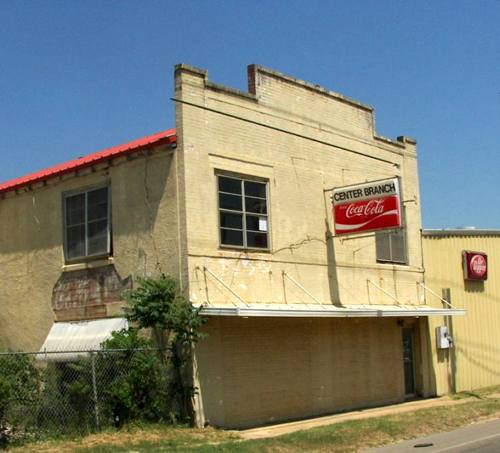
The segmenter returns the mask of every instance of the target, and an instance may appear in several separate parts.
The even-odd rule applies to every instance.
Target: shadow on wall
[[[479,368],[490,375],[495,377],[498,381],[494,385],[498,385],[500,382],[500,364],[497,359],[495,365],[495,360],[491,361],[488,361],[488,365],[483,361],[478,360],[475,355],[470,354],[466,353],[463,349],[459,348],[458,347],[458,351],[459,355],[476,367]],[[474,387],[481,387],[479,385]],[[463,390],[462,388],[458,390]]]
[[[328,279],[330,295],[330,300],[333,305],[341,306],[338,277],[336,264],[334,242],[329,220],[331,212],[329,208],[328,195],[324,191],[325,219],[325,227],[326,235],[325,240],[327,256],[328,270]]]
[[[436,369],[432,355],[433,340],[434,338],[430,323],[427,317],[420,325],[421,342],[422,346],[422,357],[426,357],[429,370],[427,376],[423,376],[423,382],[428,377],[428,393],[426,396],[437,395],[437,388]],[[438,360],[439,363],[439,357]]]
[[[460,359],[463,358],[484,371],[500,379],[500,347],[490,344],[486,344],[477,342],[473,342],[467,339],[463,348],[460,344],[455,348]]]
[[[484,281],[464,280],[464,288],[465,292],[474,293],[485,292]]]
[[[114,232],[121,236],[135,236],[139,233],[146,233],[151,236],[157,220],[160,205],[169,193],[175,193],[175,178],[172,152],[151,158],[147,156],[142,158],[144,163],[137,168],[133,183],[124,175],[113,182],[113,193],[120,203],[118,208],[114,202],[113,212],[114,216],[113,221]],[[176,221],[175,213],[176,203],[172,201],[166,220]]]
[[[460,286],[463,281],[464,287],[464,291],[471,293],[482,293],[481,298],[484,302],[500,304],[500,293],[491,291],[486,291],[485,283],[481,281],[463,280],[459,281],[455,280],[440,278],[438,279],[426,277],[426,286],[433,288],[450,288],[454,291],[461,291]],[[455,303],[452,299],[451,303],[455,305]],[[489,279],[494,277],[490,275]]]
[[[448,362],[448,383],[450,391],[454,392],[458,391],[471,390],[467,388],[461,388],[457,383],[462,373],[465,373],[464,360],[471,366],[484,372],[498,380],[495,385],[500,384],[500,361],[499,356],[500,348],[494,345],[475,342],[466,339],[466,344],[462,341],[450,349],[438,349],[437,353],[438,363],[444,363]],[[482,385],[478,384],[472,387],[477,388]],[[454,332],[451,328],[450,333]]]

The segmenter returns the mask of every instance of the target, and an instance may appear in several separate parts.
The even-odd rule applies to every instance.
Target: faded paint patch
[[[107,317],[106,305],[120,302],[123,290],[132,288],[132,277],[121,278],[113,265],[103,266],[104,267],[86,269],[63,273],[53,288],[52,305],[57,321],[61,321],[91,319]]]

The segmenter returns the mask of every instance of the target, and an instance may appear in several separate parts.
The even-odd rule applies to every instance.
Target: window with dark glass
[[[108,187],[100,188],[74,194],[69,194],[64,196],[65,220],[65,255],[67,260],[71,260],[110,253],[110,233],[109,210],[109,198]]]
[[[383,262],[403,264],[407,264],[405,228],[392,231],[385,231],[377,232],[375,236],[376,238],[376,257],[378,262]]]
[[[221,245],[249,248],[268,249],[268,216],[267,193],[267,183],[233,177],[222,176],[218,175],[218,182],[220,238]]]

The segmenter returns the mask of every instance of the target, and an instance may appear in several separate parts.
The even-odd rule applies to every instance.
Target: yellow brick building
[[[212,83],[205,72],[188,66],[176,67],[177,136],[184,175],[183,202],[186,214],[186,274],[191,302],[205,305],[204,313],[211,316],[207,329],[209,336],[198,348],[200,403],[207,423],[236,427],[401,401],[408,397],[434,394],[428,351],[432,346],[428,337],[428,317],[439,313],[425,304],[419,192],[415,140],[403,137],[393,141],[375,134],[372,108],[340,95],[265,68],[249,66],[249,93],[244,93]],[[330,193],[332,188],[395,177],[401,181],[404,216],[403,246],[388,257],[377,246],[377,232],[339,237],[333,233]],[[268,240],[260,247],[248,247],[238,238],[226,238],[226,193],[243,193],[247,181],[263,184],[267,208],[263,228]],[[228,180],[242,184],[242,190],[227,188]],[[225,247],[223,241],[239,241],[239,246]]]
[[[199,422],[228,427],[241,427],[401,401],[411,397],[433,395],[437,391],[433,357],[432,318],[465,312],[427,303],[424,281],[416,140],[403,136],[393,140],[378,135],[374,128],[374,112],[371,107],[309,83],[252,64],[248,69],[248,93],[212,83],[206,71],[180,64],[175,69],[176,128],[0,185],[0,264],[4,274],[0,288],[0,348],[37,350],[53,338],[55,329],[121,317],[120,291],[131,286],[135,276],[169,273],[177,277],[185,294],[209,319],[206,329],[209,336],[196,349]],[[331,195],[334,188],[388,179],[399,182],[403,228],[339,236],[333,224]]]

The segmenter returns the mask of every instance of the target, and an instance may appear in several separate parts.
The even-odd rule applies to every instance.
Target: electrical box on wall
[[[447,326],[439,326],[437,327],[436,328],[436,332],[437,348],[440,349],[448,349],[453,346],[453,341],[449,333],[448,328]]]

